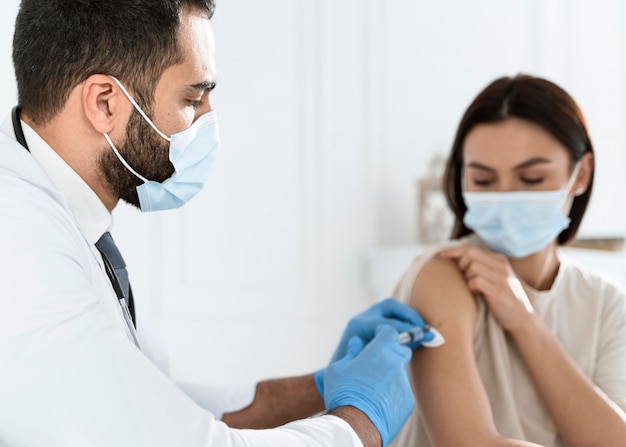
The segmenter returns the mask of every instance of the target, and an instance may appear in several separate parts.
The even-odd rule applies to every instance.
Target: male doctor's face
[[[214,35],[210,21],[203,13],[196,11],[187,11],[182,15],[178,41],[182,56],[182,62],[166,69],[156,86],[152,107],[145,108],[157,128],[166,135],[171,135],[189,128],[198,117],[212,110],[210,94],[216,80]],[[119,152],[132,167],[147,179],[162,182],[173,174],[174,168],[169,160],[169,142],[163,138],[133,109],[127,125],[125,140],[117,145]],[[124,167],[112,151],[106,150],[101,160],[101,167],[110,185],[118,197],[139,208],[139,202],[136,189],[142,182]]]

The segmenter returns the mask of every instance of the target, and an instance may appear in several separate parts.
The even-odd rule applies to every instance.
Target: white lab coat
[[[41,167],[57,164],[62,171],[64,162],[52,151],[44,150],[35,157],[15,142],[12,133],[0,133],[0,446],[117,446],[169,447],[174,446],[356,446],[362,444],[346,422],[330,415],[296,422],[274,430],[234,430],[217,420],[211,412],[199,406],[203,402],[210,406],[211,397],[207,394],[195,396],[195,402],[167,377],[167,358],[148,338],[140,336],[155,360],[161,358],[161,369],[137,349],[131,341],[112,287],[104,271],[100,256],[93,244],[110,223],[110,214],[81,187],[78,195],[75,190],[80,178],[71,170],[59,178],[57,170],[51,176]],[[34,152],[47,146],[30,128],[24,126],[27,141]]]

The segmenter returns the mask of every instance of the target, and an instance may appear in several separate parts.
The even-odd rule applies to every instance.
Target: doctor
[[[0,446],[153,446],[386,446],[404,424],[414,405],[406,370],[412,349],[397,342],[399,332],[424,323],[416,312],[390,299],[355,317],[348,326],[330,364],[313,375],[262,382],[243,394],[248,397],[234,402],[228,391],[217,393],[202,385],[175,384],[169,379],[165,354],[146,334],[140,312],[135,312],[124,263],[108,233],[112,211],[121,199],[145,211],[175,208],[185,203],[201,188],[218,147],[217,122],[209,96],[216,82],[212,28],[213,0],[23,0],[17,17],[13,53],[20,107],[4,122],[0,142]],[[231,427],[276,428],[260,430],[239,430]]]

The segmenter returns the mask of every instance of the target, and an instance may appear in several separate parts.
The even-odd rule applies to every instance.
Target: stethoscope
[[[112,285],[122,311],[123,318],[135,345],[141,350],[141,346],[136,332],[135,323],[130,311],[119,280],[108,257],[99,249],[105,268],[106,273]],[[12,111],[12,119],[13,129],[17,140],[24,148],[30,152],[28,145],[25,138],[20,118],[20,106],[15,106]]]

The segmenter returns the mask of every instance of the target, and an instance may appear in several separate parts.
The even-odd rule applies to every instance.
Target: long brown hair
[[[443,186],[446,199],[455,216],[455,221],[451,237],[455,239],[473,232],[463,224],[463,218],[467,208],[463,200],[461,187],[463,159],[463,147],[466,136],[476,125],[502,122],[511,118],[518,118],[537,124],[559,141],[568,150],[571,162],[571,170],[586,152],[593,152],[584,117],[579,107],[570,95],[554,83],[544,79],[522,74],[512,77],[502,77],[489,84],[473,101],[465,112],[460,122],[446,166],[443,182]],[[594,175],[592,171],[589,185],[584,193],[574,198],[569,215],[571,221],[569,227],[562,231],[558,237],[559,244],[564,244],[573,239],[580,225],[591,195]]]

